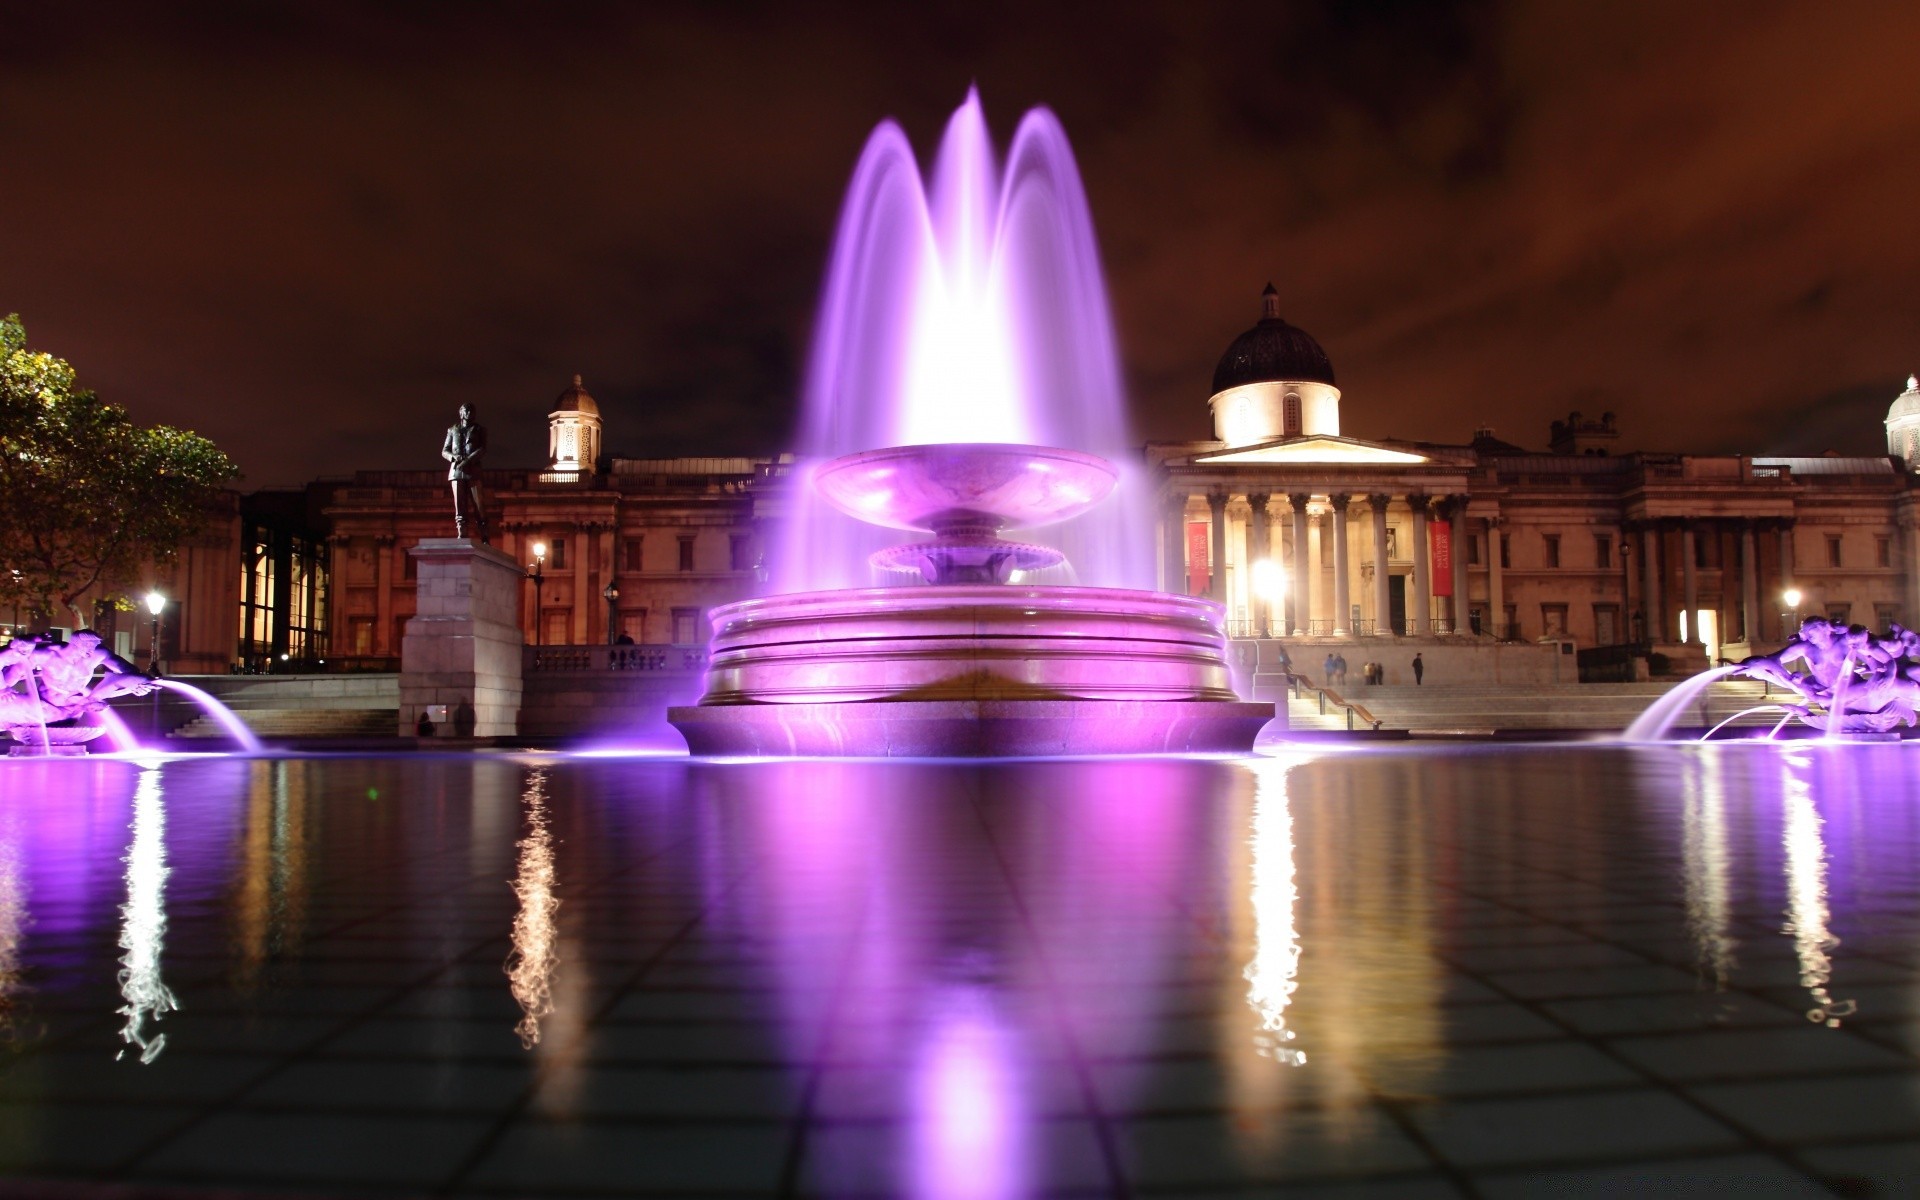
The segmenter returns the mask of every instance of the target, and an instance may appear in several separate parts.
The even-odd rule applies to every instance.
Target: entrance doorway
[[[1403,574],[1397,574],[1390,577],[1389,598],[1389,626],[1388,631],[1397,636],[1406,634],[1407,629],[1408,595],[1410,577]]]

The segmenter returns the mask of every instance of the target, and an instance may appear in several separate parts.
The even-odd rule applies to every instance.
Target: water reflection
[[[1815,1004],[1806,1014],[1808,1019],[1837,1029],[1841,1017],[1853,1014],[1853,1001],[1835,1001],[1827,988],[1832,972],[1831,953],[1841,941],[1828,930],[1827,851],[1822,834],[1823,821],[1814,803],[1811,775],[1816,751],[1797,748],[1786,756],[1783,768],[1783,839],[1787,892],[1787,921],[1782,930],[1792,937],[1799,964],[1799,982],[1807,988]]]
[[[512,922],[511,949],[506,965],[511,992],[525,1014],[515,1028],[524,1048],[530,1049],[541,1041],[540,1021],[554,1012],[553,977],[558,958],[555,935],[555,913],[560,901],[555,895],[555,866],[546,795],[547,771],[544,767],[529,773],[523,797],[527,835],[516,843],[518,859],[516,876],[512,886],[521,905]]]
[[[245,819],[238,846],[239,876],[234,899],[237,984],[245,990],[255,986],[266,964],[300,942],[304,926],[308,887],[308,844],[307,827],[311,763],[257,760],[248,762]]]
[[[1723,992],[1736,965],[1736,939],[1731,936],[1731,883],[1727,842],[1725,768],[1722,754],[1707,752],[1688,756],[1682,770],[1682,847],[1686,918],[1702,971],[1712,979],[1715,991]]]
[[[1292,1045],[1297,1035],[1287,1026],[1286,1012],[1298,984],[1301,950],[1295,916],[1298,893],[1295,881],[1293,826],[1287,790],[1287,775],[1304,759],[1276,758],[1253,766],[1256,779],[1252,827],[1251,895],[1254,918],[1254,954],[1243,972],[1249,984],[1247,1002],[1260,1019],[1260,1032],[1254,1043],[1262,1055],[1296,1067],[1306,1062],[1306,1052]]]
[[[16,815],[5,814],[0,823],[0,1035],[10,1034],[14,1023],[16,998],[22,990],[20,953],[22,940],[27,923],[27,883],[21,861]]]
[[[170,871],[166,864],[164,837],[165,812],[162,797],[160,769],[142,769],[134,792],[131,842],[124,860],[127,899],[122,908],[120,987],[124,1004],[117,1011],[127,1018],[120,1037],[138,1049],[141,1063],[151,1062],[165,1049],[165,1033],[150,1033],[146,1025],[178,1007],[177,1001],[161,978],[161,956],[166,928],[165,885]]]
[[[914,1083],[912,1141],[908,1159],[912,1166],[911,1195],[936,1200],[998,1200],[1027,1194],[1025,1134],[1030,1116],[1023,1109],[1016,1040],[986,987],[961,985],[935,995]]]

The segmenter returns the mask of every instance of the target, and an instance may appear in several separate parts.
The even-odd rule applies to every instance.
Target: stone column
[[[1337,494],[1330,497],[1334,559],[1333,632],[1335,636],[1346,637],[1352,634],[1350,581],[1349,514],[1350,496]]]
[[[1162,590],[1169,593],[1187,594],[1187,583],[1185,554],[1186,546],[1186,514],[1188,498],[1184,493],[1169,500],[1163,508]]]
[[[1391,625],[1389,563],[1387,551],[1387,508],[1391,497],[1385,494],[1370,494],[1367,499],[1370,506],[1375,570],[1374,581],[1375,635],[1399,634]]]
[[[1749,520],[1741,522],[1740,552],[1742,575],[1742,633],[1751,646],[1762,637],[1758,587],[1757,543],[1753,521]]]
[[[1216,489],[1209,492],[1207,497],[1210,513],[1210,537],[1211,551],[1209,597],[1224,605],[1227,599],[1226,586],[1226,510],[1228,495],[1225,491]]]
[[[1908,625],[1920,623],[1920,514],[1916,514],[1911,493],[1897,506],[1896,523],[1899,532],[1897,561],[1903,577],[1901,622]]]
[[[1466,519],[1468,496],[1462,495],[1452,498],[1450,515],[1451,525],[1450,537],[1451,545],[1450,556],[1452,576],[1452,632],[1457,636],[1466,636],[1469,632],[1467,555],[1465,551],[1468,537]]]
[[[1485,519],[1486,530],[1489,591],[1489,632],[1497,639],[1506,636],[1505,623],[1504,582],[1501,544],[1503,519],[1497,516]]]
[[[1266,493],[1248,493],[1247,498],[1251,510],[1247,538],[1247,558],[1249,577],[1249,610],[1253,628],[1253,636],[1257,638],[1267,637],[1271,622],[1270,605],[1266,598],[1260,594],[1253,564],[1271,560],[1271,539],[1270,518],[1267,507],[1271,496]]]
[[[1649,644],[1666,641],[1663,602],[1661,594],[1659,555],[1661,538],[1658,526],[1650,525],[1643,530],[1642,543],[1644,625],[1646,638]]]
[[[1428,545],[1428,497],[1413,495],[1408,497],[1413,513],[1412,537],[1414,594],[1411,617],[1413,636],[1425,637],[1431,634],[1431,575]]]
[[[1313,512],[1310,508],[1308,516],[1308,605],[1309,613],[1316,616],[1328,608],[1324,562],[1324,537],[1327,521],[1324,514]],[[1310,620],[1307,626],[1309,633],[1316,632]]]
[[[1779,544],[1780,580],[1776,598],[1776,608],[1778,607],[1777,598],[1788,589],[1795,586],[1795,561],[1793,535],[1793,523],[1789,520],[1783,521],[1779,529]],[[1788,630],[1782,628],[1780,636],[1783,642],[1791,635]]]
[[[374,548],[376,619],[373,642],[374,654],[386,658],[400,649],[393,645],[392,632],[393,604],[393,549],[396,540],[391,534],[374,537]]]
[[[1289,494],[1289,502],[1292,507],[1293,553],[1290,571],[1290,588],[1293,600],[1293,612],[1291,618],[1291,632],[1293,636],[1301,636],[1311,628],[1311,611],[1309,599],[1307,553],[1308,549],[1307,518],[1308,494]]]
[[[521,567],[504,553],[469,539],[424,539],[409,551],[417,566],[417,612],[407,623],[401,651],[399,735],[411,737],[423,707],[447,705],[445,735],[472,720],[472,737],[513,736],[516,732],[522,693],[522,639],[515,617],[522,581]]]
[[[1704,646],[1705,642],[1698,625],[1698,596],[1696,566],[1696,534],[1691,522],[1683,522],[1681,529],[1681,545],[1684,611],[1687,642]]]

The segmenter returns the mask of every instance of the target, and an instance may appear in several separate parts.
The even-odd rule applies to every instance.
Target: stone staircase
[[[397,734],[398,708],[361,709],[345,708],[322,709],[249,707],[235,710],[235,714],[259,737],[270,740],[292,739],[373,738],[392,738]],[[181,739],[211,738],[224,739],[226,735],[217,722],[208,716],[199,716],[173,731],[169,737]]]
[[[1651,704],[1681,681],[1607,684],[1469,685],[1420,687],[1357,685],[1341,693],[1380,720],[1382,729],[1427,734],[1469,736],[1514,731],[1622,731]],[[1760,683],[1744,680],[1717,682],[1679,722],[1681,727],[1703,728],[1770,701]],[[1346,712],[1329,703],[1323,715],[1317,697],[1288,698],[1288,716],[1293,730],[1347,730]],[[1780,720],[1777,712],[1762,712],[1739,719],[1734,726],[1770,726]]]

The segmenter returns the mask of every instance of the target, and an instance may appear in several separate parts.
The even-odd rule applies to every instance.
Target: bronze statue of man
[[[469,514],[474,520],[480,540],[485,544],[488,538],[480,478],[481,461],[486,449],[486,429],[475,420],[475,406],[469,403],[459,407],[457,423],[449,428],[443,443],[442,456],[449,464],[449,479],[453,496],[456,537],[466,538]]]

